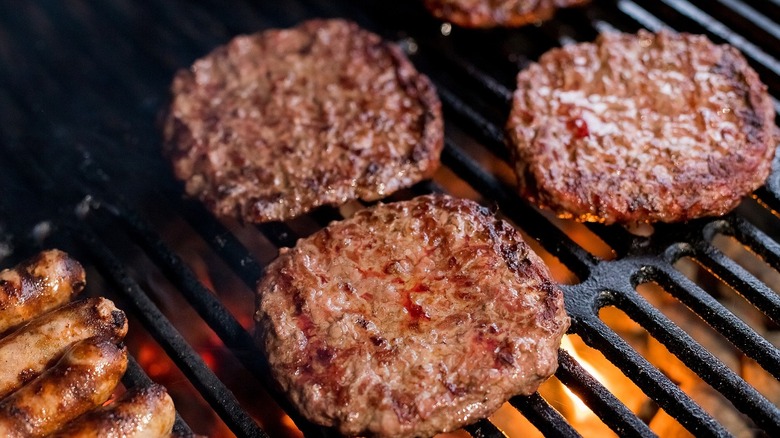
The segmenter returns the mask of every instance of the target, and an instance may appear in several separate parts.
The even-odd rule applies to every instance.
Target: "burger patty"
[[[274,29],[247,36],[239,36],[178,73],[172,84],[173,98],[164,125],[165,150],[172,160],[175,175],[186,183],[186,193],[201,200],[218,215],[235,217],[250,222],[285,220],[323,205],[336,205],[352,199],[376,200],[431,176],[438,166],[443,142],[443,125],[439,100],[429,79],[417,72],[399,48],[345,20],[311,20],[291,29]]]
[[[589,2],[591,0],[424,0],[425,5],[433,15],[441,19],[449,21],[464,27],[483,28],[502,26],[515,27],[550,19],[557,9],[581,5]]]
[[[498,219],[476,203],[441,195],[425,195],[409,201],[374,206],[299,241],[294,249],[282,249],[279,257],[270,264],[258,288],[257,332],[277,382],[304,416],[319,424],[336,427],[343,434],[378,436],[424,436],[455,429],[491,414],[514,394],[532,394],[557,368],[557,349],[569,323],[560,289],[551,281],[548,269],[511,225]]]
[[[774,110],[766,88],[735,47],[714,44],[704,36],[640,31],[637,35],[606,33],[593,42],[548,51],[538,62],[519,73],[507,130],[514,158],[520,193],[534,202],[552,209],[562,216],[607,223],[672,222],[727,213],[738,204],[742,196],[761,186],[767,178],[776,145],[774,134]]]

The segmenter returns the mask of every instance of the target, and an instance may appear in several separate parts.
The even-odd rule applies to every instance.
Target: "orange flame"
[[[582,400],[566,386],[562,385],[564,392],[571,401],[572,410],[571,412],[573,422],[584,422],[594,416],[592,412]],[[589,373],[597,380],[603,383],[605,380],[604,376],[595,369],[595,367],[581,357],[577,352],[571,340],[568,335],[564,335],[561,345],[569,354],[573,358]]]

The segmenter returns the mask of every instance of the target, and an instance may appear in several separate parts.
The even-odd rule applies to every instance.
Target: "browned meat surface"
[[[18,437],[41,437],[53,432],[64,424],[107,400],[124,373],[127,365],[127,351],[123,348],[119,348],[113,341],[90,338],[74,345],[56,365],[17,391],[0,401],[0,436],[9,438]]]
[[[258,335],[273,370],[273,376],[302,414],[314,422],[338,428],[344,434],[379,436],[424,436],[455,429],[493,413],[511,395],[532,393],[557,368],[557,347],[570,322],[563,308],[563,295],[550,279],[548,270],[511,225],[498,219],[476,203],[441,195],[430,195],[360,211],[350,219],[335,223],[296,244],[294,249],[283,249],[258,286]]]
[[[428,78],[418,73],[399,48],[344,20],[311,20],[291,29],[274,29],[247,36],[239,36],[178,73],[172,83],[173,98],[164,127],[165,150],[172,160],[176,176],[186,182],[186,193],[197,198],[218,215],[235,217],[251,222],[285,220],[323,205],[337,205],[356,198],[373,201],[430,176],[439,165],[439,157],[443,144],[443,125],[438,97]]]
[[[159,438],[168,437],[171,433],[176,414],[173,402],[164,387],[156,384],[140,389],[128,391],[119,398],[109,404],[95,409],[81,416],[53,434],[51,438],[94,438],[111,437],[134,438]]]
[[[591,221],[630,223],[645,221],[682,221],[699,217],[725,214],[736,206],[742,197],[762,185],[767,178],[777,141],[773,138],[774,110],[766,88],[738,50],[726,45],[715,45],[703,36],[663,32],[656,35],[643,31],[636,35],[603,33],[594,43],[578,44],[548,52],[520,74],[507,129],[515,158],[520,193],[534,202],[550,208],[562,216]]]
[[[91,298],[61,307],[36,319],[0,340],[0,398],[28,382],[40,374],[76,342],[96,336],[111,339],[118,343],[127,333],[127,322],[124,312],[116,308],[110,300],[103,298]]]
[[[581,5],[589,2],[591,0],[423,0],[426,6],[434,16],[454,23],[463,27],[484,28],[501,26],[508,27],[515,27],[550,19],[558,9]]]
[[[47,311],[60,306],[69,301],[72,297],[83,290],[85,283],[85,272],[81,265],[62,251],[56,250],[44,251],[12,268],[0,271],[0,334]]]

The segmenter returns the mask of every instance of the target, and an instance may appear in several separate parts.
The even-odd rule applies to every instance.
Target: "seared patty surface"
[[[345,20],[311,20],[291,29],[275,29],[235,38],[177,74],[172,85],[173,98],[164,126],[165,151],[172,160],[176,176],[186,182],[186,193],[201,200],[218,215],[234,217],[250,222],[285,220],[322,205],[337,205],[356,198],[375,201],[432,175],[438,166],[443,142],[443,126],[439,100],[428,78],[417,72],[399,48]]]
[[[587,3],[591,0],[423,0],[426,6],[434,16],[454,23],[463,27],[484,28],[504,26],[505,27],[516,27],[550,19],[557,9],[575,6]]]
[[[283,249],[258,286],[257,334],[279,384],[302,414],[316,423],[335,427],[347,435],[428,436],[437,432],[453,430],[491,414],[513,395],[531,393],[556,370],[559,341],[569,325],[561,292],[551,279],[547,268],[511,225],[497,218],[476,203],[441,195],[429,195],[360,211],[351,218],[331,225],[298,243],[294,249]]]
[[[507,130],[514,158],[520,193],[534,202],[550,208],[562,216],[607,223],[670,222],[724,214],[735,207],[743,196],[761,186],[767,178],[777,142],[774,136],[774,110],[766,87],[735,47],[714,44],[703,36],[663,32],[656,34],[641,31],[637,34],[603,34],[595,41],[552,50],[519,74]]]

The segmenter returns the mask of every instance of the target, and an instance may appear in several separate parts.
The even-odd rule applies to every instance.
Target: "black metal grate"
[[[350,18],[389,39],[400,42],[418,67],[433,79],[443,100],[447,129],[443,163],[485,203],[496,207],[581,280],[564,288],[573,332],[621,369],[649,397],[695,436],[728,435],[728,431],[598,317],[600,308],[613,305],[623,311],[730,402],[769,437],[780,433],[780,410],[637,292],[637,285],[656,282],[775,378],[780,380],[780,351],[674,266],[683,257],[692,257],[780,326],[780,296],[712,244],[715,234],[733,236],[776,270],[780,270],[780,172],[776,166],[766,186],[755,193],[755,202],[722,218],[656,226],[650,237],[637,236],[618,226],[587,225],[587,229],[610,247],[615,257],[607,261],[593,255],[545,215],[516,197],[511,182],[484,160],[507,161],[503,130],[517,71],[549,48],[594,38],[602,30],[672,29],[706,34],[716,42],[729,42],[743,51],[776,98],[780,95],[780,25],[768,17],[780,16],[777,0],[749,2],[738,0],[595,0],[587,8],[562,11],[551,22],[515,30],[469,30],[443,27],[414,0],[396,2],[303,0],[286,2],[148,1],[47,1],[0,3],[0,250],[4,266],[43,246],[61,246],[95,268],[234,434],[241,436],[267,435],[181,334],[182,327],[165,316],[128,254],[139,254],[165,276],[255,380],[262,382],[308,437],[332,434],[301,419],[267,383],[268,371],[249,333],[230,310],[207,287],[170,240],[170,228],[161,225],[172,218],[190,228],[251,292],[271,254],[256,252],[243,233],[257,234],[274,247],[293,246],[296,239],[342,216],[337,209],[323,208],[297,221],[251,227],[215,219],[195,202],[181,199],[181,189],[160,154],[159,134],[155,122],[174,72],[235,35],[270,27],[284,27],[318,15]],[[653,436],[649,427],[562,349],[556,376],[583,400],[605,424],[621,436]],[[580,434],[539,394],[511,399],[511,404],[547,436],[576,436]],[[451,191],[451,185],[438,179],[393,196],[399,198],[432,191]],[[476,437],[501,437],[504,433],[485,419],[465,429]],[[145,373],[135,364],[125,381],[128,386],[145,383]]]

